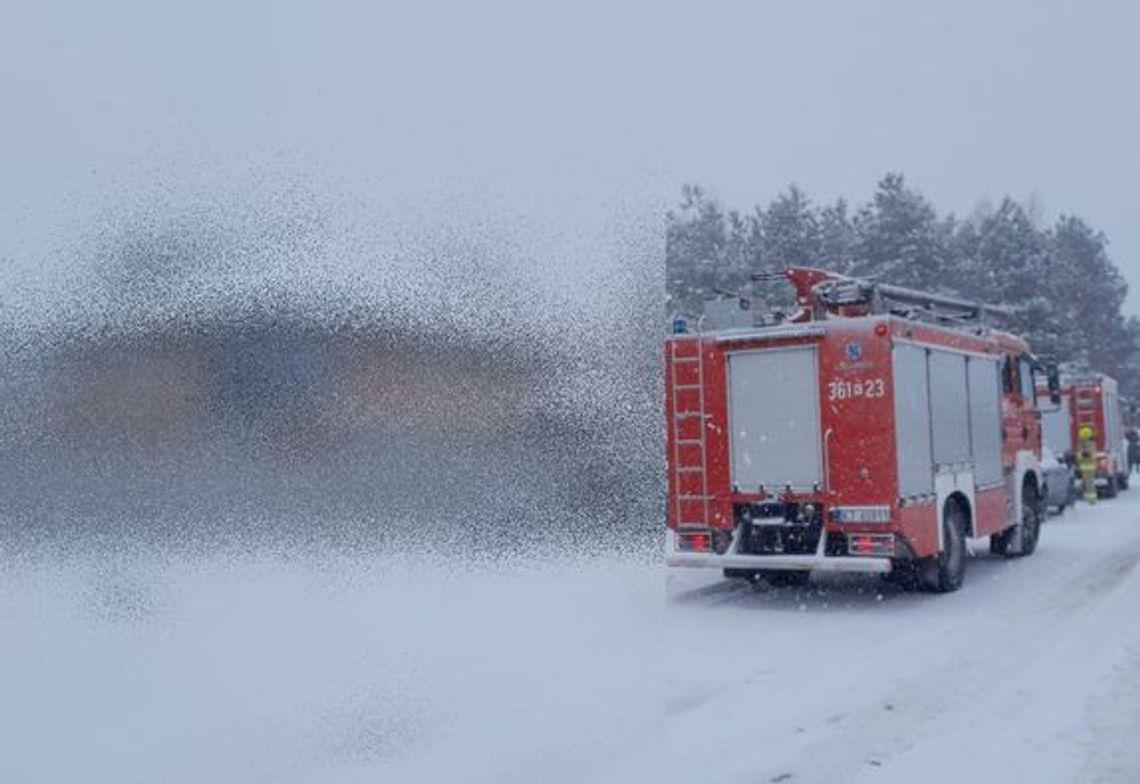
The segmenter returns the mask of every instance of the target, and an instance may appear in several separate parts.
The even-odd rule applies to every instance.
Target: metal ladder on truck
[[[674,434],[673,475],[676,491],[676,519],[679,528],[696,526],[703,527],[709,525],[709,510],[705,410],[702,345],[699,339],[673,342],[670,350],[672,403]]]
[[[1009,308],[974,302],[960,298],[931,293],[877,282],[836,275],[816,286],[814,292],[823,304],[833,307],[856,304],[868,304],[873,313],[889,313],[909,319],[962,326],[979,325],[991,319],[1003,320],[1012,316],[1014,312]]]
[[[1073,414],[1075,418],[1078,434],[1082,426],[1089,426],[1095,433],[1097,429],[1096,412],[1096,394],[1092,388],[1077,386],[1075,398],[1075,410]],[[1107,445],[1107,433],[1105,439]]]

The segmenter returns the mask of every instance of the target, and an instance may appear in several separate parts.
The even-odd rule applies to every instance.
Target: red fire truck
[[[1075,455],[1079,448],[1079,429],[1085,426],[1093,428],[1097,450],[1097,469],[1096,482],[1099,494],[1107,498],[1115,497],[1118,491],[1128,488],[1129,474],[1124,437],[1124,427],[1117,382],[1105,374],[1092,374],[1075,378],[1063,386],[1063,397],[1070,414],[1070,448]]]
[[[1032,554],[1043,518],[1040,413],[1036,406],[1034,373],[1039,367],[1022,338],[985,326],[999,309],[804,268],[793,268],[783,274],[794,287],[798,311],[785,318],[766,318],[761,324],[691,332],[679,318],[665,350],[668,465],[667,564],[722,569],[725,575],[796,584],[816,570],[902,575],[938,592],[958,589],[964,577],[967,538],[990,537],[991,551],[1010,557]],[[1056,370],[1048,369],[1048,380],[1059,400]]]

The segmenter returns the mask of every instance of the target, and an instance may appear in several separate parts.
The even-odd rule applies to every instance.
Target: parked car
[[[1077,479],[1070,455],[1066,454],[1058,456],[1054,449],[1043,447],[1041,464],[1044,475],[1046,493],[1045,502],[1047,507],[1059,514],[1063,514],[1066,508],[1075,504],[1078,497]]]

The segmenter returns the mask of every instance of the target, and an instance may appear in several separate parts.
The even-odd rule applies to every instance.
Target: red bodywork
[[[746,505],[770,502],[809,504],[826,511],[838,508],[889,507],[890,522],[837,522],[824,515],[824,537],[847,537],[851,544],[841,555],[855,568],[856,550],[867,544],[851,534],[894,534],[901,549],[895,554],[922,558],[940,550],[940,513],[934,497],[901,499],[892,350],[893,345],[925,346],[1000,359],[1003,385],[1000,406],[1002,479],[973,489],[970,534],[979,538],[1005,529],[1016,521],[1010,479],[1030,455],[1032,463],[1041,457],[1041,426],[1031,380],[1021,381],[1029,348],[1021,338],[998,331],[953,329],[891,315],[872,315],[867,307],[848,306],[823,314],[810,298],[811,287],[828,276],[817,270],[792,270],[787,274],[796,286],[801,311],[791,322],[778,326],[670,336],[665,357],[668,464],[668,526],[690,551],[708,552],[739,523],[739,509]],[[810,489],[733,487],[727,358],[734,353],[813,345],[818,359],[819,437],[822,448],[822,483]],[[836,390],[874,389],[874,395],[836,394]],[[860,347],[853,359],[852,344]]]
[[[1098,477],[1106,479],[1110,477],[1127,479],[1128,469],[1123,440],[1123,423],[1117,383],[1113,378],[1102,374],[1079,378],[1065,385],[1062,392],[1068,400],[1071,414],[1071,441],[1073,454],[1079,453],[1080,440],[1079,433],[1081,427],[1088,426],[1093,428],[1098,460]]]

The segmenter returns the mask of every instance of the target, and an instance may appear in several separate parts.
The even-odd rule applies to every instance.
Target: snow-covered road
[[[643,773],[661,738],[661,681],[645,668],[647,643],[662,625],[660,565],[645,561],[468,562],[393,554],[355,558],[233,553],[163,559],[149,551],[0,560],[0,784],[248,784],[503,783],[630,781],[629,770]]]
[[[0,570],[0,782],[375,782],[747,783],[888,782],[1129,782],[1140,777],[1140,489],[1114,501],[1049,520],[1037,555],[1022,561],[972,558],[963,590],[944,596],[883,590],[874,578],[817,580],[808,590],[782,589],[764,593],[699,572],[670,572],[662,603],[662,566],[647,559],[603,557],[481,561],[392,554],[345,556],[231,552],[181,556],[145,551],[7,554]]]
[[[1072,510],[1047,522],[1039,551],[1029,559],[1006,561],[980,553],[969,562],[966,585],[954,595],[933,595],[882,588],[876,578],[832,578],[813,582],[811,588],[760,591],[701,572],[673,572],[667,576],[667,758],[676,782],[758,783],[767,782],[955,782],[1140,782],[1140,569],[1140,489],[1112,501]]]

